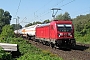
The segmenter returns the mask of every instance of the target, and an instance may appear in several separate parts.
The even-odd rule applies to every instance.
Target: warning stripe
[[[22,32],[25,32],[23,33],[28,32],[34,32],[36,30],[27,30],[23,29]]]

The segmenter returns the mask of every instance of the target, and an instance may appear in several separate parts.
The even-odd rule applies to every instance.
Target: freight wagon
[[[41,24],[35,24],[37,25],[33,25],[28,27],[21,28],[23,29],[16,30],[13,32],[17,35],[19,35],[26,38],[30,39],[35,37],[35,32],[36,26],[39,26]]]

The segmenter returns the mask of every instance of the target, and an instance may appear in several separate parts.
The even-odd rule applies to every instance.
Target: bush
[[[10,53],[6,52],[3,50],[2,49],[0,46],[0,60],[13,60],[12,55]]]
[[[9,25],[6,25],[2,28],[1,37],[5,38],[6,37],[14,37],[14,32],[13,27]]]
[[[90,29],[88,29],[84,31],[88,32],[83,35],[81,33],[77,32],[75,32],[75,37],[77,42],[82,43],[90,44]]]

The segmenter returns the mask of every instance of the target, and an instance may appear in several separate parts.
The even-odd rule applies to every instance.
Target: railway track
[[[75,46],[74,48],[70,49],[60,49],[56,48],[58,49],[53,48],[53,50],[51,47],[41,44],[41,43],[30,40],[29,41],[30,43],[40,49],[43,50],[49,51],[51,53],[58,55],[58,56],[63,58],[63,60],[90,60],[90,44],[80,44],[80,43]]]

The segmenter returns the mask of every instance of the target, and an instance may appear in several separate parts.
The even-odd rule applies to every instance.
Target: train
[[[14,31],[15,35],[19,36],[30,39],[33,37],[35,37],[35,32],[36,26],[40,25],[42,24],[35,24],[37,25],[28,26],[30,27],[25,27],[21,29],[19,29]]]
[[[20,29],[21,30],[17,30],[19,31],[18,34],[24,36],[28,37],[26,38],[31,38],[35,40],[36,41],[38,41],[44,44],[46,44],[52,47],[68,47],[75,46],[76,45],[76,41],[74,37],[74,26],[71,20],[54,20],[49,23],[45,24],[39,24],[35,25]],[[22,34],[21,32],[22,30]]]

